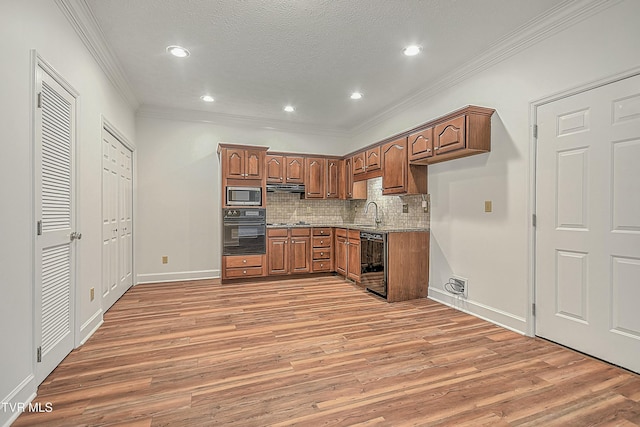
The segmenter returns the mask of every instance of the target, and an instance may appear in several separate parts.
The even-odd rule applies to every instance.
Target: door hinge
[[[37,361],[38,363],[42,362],[42,349],[40,345],[37,349]]]
[[[42,108],[42,92],[39,92],[37,95],[37,108]]]
[[[535,124],[533,126],[533,137],[536,138],[538,137],[538,126],[539,125]]]
[[[42,220],[38,220],[37,223],[37,235],[42,235]]]
[[[536,304],[534,303],[532,303],[532,315],[535,316],[536,314]]]
[[[537,218],[536,214],[532,214],[532,223],[533,227],[536,227],[537,225]]]

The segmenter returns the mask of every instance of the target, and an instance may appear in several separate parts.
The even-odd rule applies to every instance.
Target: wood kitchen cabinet
[[[409,161],[414,164],[431,164],[488,152],[491,148],[491,117],[495,110],[487,108],[474,106],[468,106],[433,121],[429,128],[419,129],[409,135],[410,147]],[[429,135],[430,130],[432,130],[431,137],[433,141],[429,144],[426,140]],[[415,150],[410,144],[415,144]]]
[[[382,146],[378,145],[356,154],[352,158],[354,179],[357,181],[376,177],[380,176],[381,166],[382,168],[381,147]]]
[[[360,256],[360,232],[357,230],[350,230],[342,228],[337,228],[335,232],[336,237],[335,252],[335,269],[337,273],[358,283],[360,282],[361,263]]]
[[[265,255],[236,255],[232,256],[222,256],[222,280],[255,277],[260,277],[264,276],[266,272]]]
[[[325,176],[326,170],[326,159],[324,158],[309,157],[305,159],[305,173],[306,177],[305,182],[305,198],[314,198],[325,199],[325,188],[326,180]]]
[[[353,157],[348,157],[341,162],[340,187],[340,199],[350,200],[351,199],[359,199],[366,200],[368,192],[367,189],[367,184],[366,180],[354,182],[353,165]]]
[[[333,271],[333,229],[330,227],[322,227],[318,228],[313,228],[312,233],[312,272],[328,272]]]
[[[281,275],[307,273],[311,272],[311,228],[276,228],[267,230],[267,263],[268,267],[267,271],[268,275]]]
[[[327,166],[326,177],[326,199],[335,199],[339,198],[340,190],[340,159],[327,159],[326,162]]]
[[[262,180],[264,172],[266,148],[242,148],[230,147],[222,149],[223,173],[223,179]]]
[[[407,137],[402,137],[383,145],[381,150],[382,158],[382,195],[401,194],[425,194],[428,192],[427,183],[427,171],[426,166],[418,165],[409,165],[408,160]]]
[[[304,184],[304,157],[300,156],[289,156],[274,154],[266,154],[266,177],[267,183],[279,183]]]
[[[386,265],[387,281],[387,302],[394,302],[427,297],[429,278],[429,240],[430,234],[427,230],[418,232],[407,232],[387,233],[387,247],[388,261]]]

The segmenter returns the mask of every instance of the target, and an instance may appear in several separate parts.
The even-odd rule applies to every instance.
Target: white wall
[[[150,282],[220,277],[221,247],[221,203],[220,164],[216,153],[218,142],[266,146],[275,151],[334,154],[343,152],[348,141],[342,138],[244,127],[223,126],[214,124],[146,117],[138,117],[136,132],[138,152],[138,196],[136,218],[136,240],[135,247],[138,282]],[[168,256],[168,264],[161,264],[162,256]]]
[[[571,27],[466,80],[375,126],[369,128],[353,140],[353,147],[362,146],[469,104],[496,108],[492,121],[492,153],[429,166],[429,189],[431,196],[431,254],[430,295],[525,333],[529,299],[528,277],[529,247],[528,228],[531,220],[529,214],[530,140],[529,106],[532,101],[582,84],[640,66],[640,54],[638,49],[640,1],[627,0]],[[442,291],[442,286],[453,273],[469,279],[468,300],[464,303],[448,298]],[[484,200],[493,200],[493,213],[484,213]]]
[[[89,302],[89,287],[100,289],[101,271],[101,154],[100,131],[102,114],[132,141],[135,132],[134,113],[117,93],[88,52],[53,0],[3,0],[0,16],[0,38],[3,42],[3,52],[0,58],[0,122],[2,130],[0,164],[0,222],[2,226],[0,246],[0,401],[24,402],[35,392],[37,385],[33,381],[35,354],[33,327],[33,260],[32,249],[33,235],[32,150],[30,110],[32,72],[30,52],[33,48],[66,79],[80,94],[78,108],[78,226],[84,237],[78,244],[76,316],[78,330],[84,325],[76,336],[76,342],[82,341],[101,320],[101,307],[99,298]],[[0,425],[4,425],[15,415],[0,408]]]

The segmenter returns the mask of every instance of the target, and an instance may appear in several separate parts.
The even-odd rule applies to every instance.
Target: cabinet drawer
[[[247,255],[245,256],[227,256],[225,259],[225,265],[227,269],[235,268],[256,267],[262,268],[262,255]]]
[[[331,255],[331,251],[330,248],[313,248],[313,260],[317,260],[330,259]]]
[[[313,231],[313,235],[316,236],[331,236],[331,227],[323,227],[321,228],[314,228]]]
[[[341,228],[337,228],[336,231],[336,236],[339,237],[347,237],[347,229]]]
[[[313,240],[312,245],[314,248],[321,247],[325,247],[330,248],[332,244],[332,240],[331,237],[320,237],[314,236],[312,240]]]
[[[287,237],[288,235],[288,229],[286,228],[268,228],[267,231],[267,236],[270,237]]]
[[[360,241],[360,231],[358,230],[348,230],[348,236],[349,240],[353,240]]]
[[[258,277],[262,276],[263,268],[261,267],[249,267],[245,268],[226,268],[226,277],[229,278],[252,277]]]
[[[303,237],[310,236],[311,232],[310,228],[291,228],[290,231],[292,237]]]
[[[331,271],[331,264],[330,260],[314,260],[313,263],[313,272],[316,272]]]

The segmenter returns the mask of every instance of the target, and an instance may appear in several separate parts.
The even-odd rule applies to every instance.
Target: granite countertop
[[[304,228],[306,227],[311,228],[330,227],[352,229],[363,231],[380,232],[386,233],[393,232],[420,232],[429,231],[428,227],[423,228],[413,227],[402,227],[383,225],[376,227],[372,225],[364,224],[347,224],[343,223],[339,224],[321,224],[316,223],[312,224],[308,223],[290,223],[292,224],[280,223],[274,224],[268,223],[266,228]]]

